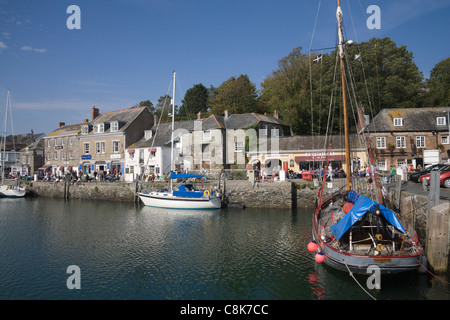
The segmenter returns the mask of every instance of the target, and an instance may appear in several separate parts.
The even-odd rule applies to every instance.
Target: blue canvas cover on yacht
[[[369,211],[372,215],[377,206],[386,220],[402,233],[407,234],[407,233],[403,227],[393,211],[376,202],[375,201],[364,196],[360,195],[351,210],[337,223],[330,227],[331,230],[336,239],[339,240],[351,226],[352,226],[362,217]]]

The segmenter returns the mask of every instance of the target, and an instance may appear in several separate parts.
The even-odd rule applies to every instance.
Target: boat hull
[[[0,188],[0,197],[15,198],[20,198],[25,196],[26,194],[26,190],[22,188],[10,188],[5,186],[5,187]]]
[[[163,208],[176,209],[216,209],[221,208],[221,200],[215,196],[211,196],[198,198],[180,197],[174,196],[169,192],[160,193],[158,192],[153,192],[149,193],[140,193],[138,194],[142,202],[147,206]]]
[[[382,275],[383,274],[392,274],[418,270],[422,264],[422,260],[424,259],[422,247],[418,246],[418,250],[414,254],[408,255],[361,255],[353,254],[343,251],[337,249],[322,239],[319,230],[318,213],[313,213],[313,226],[312,235],[314,240],[318,245],[318,251],[325,256],[324,263],[329,266],[335,269],[348,272],[349,271],[359,274],[367,274],[369,267],[374,266],[378,267]],[[341,196],[336,194],[336,196],[330,198],[324,203],[334,202]]]
[[[342,252],[340,252],[321,240],[321,239],[316,232],[313,237],[316,242],[318,243],[320,252],[325,255],[324,263],[329,266],[335,269],[346,272],[350,271],[359,274],[367,274],[369,267],[374,266],[379,267],[381,274],[392,274],[418,270],[421,266],[423,254],[420,252],[414,255],[404,256],[368,256],[354,255]]]

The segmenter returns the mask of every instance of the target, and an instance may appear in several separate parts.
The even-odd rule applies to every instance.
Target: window
[[[437,117],[436,122],[437,120],[437,124],[438,126],[441,125],[446,125],[446,117]]]
[[[88,125],[85,125],[81,127],[81,134],[83,135],[87,135],[89,130],[89,129]]]
[[[58,155],[57,152],[54,152],[54,160],[57,160],[58,159]]]
[[[425,148],[425,137],[423,136],[417,136],[416,139],[416,147],[419,148]]]
[[[55,138],[54,141],[54,146],[57,146],[57,138]]]
[[[387,170],[387,163],[386,159],[378,159],[376,162],[376,166],[377,170]]]
[[[441,144],[449,144],[449,136],[441,136]]]
[[[148,140],[152,138],[152,131],[150,130],[146,130],[145,133],[145,140]]]
[[[118,121],[113,121],[115,122],[111,122],[110,125],[110,131],[113,132],[117,132],[119,130],[119,126]]]
[[[211,132],[209,131],[204,131],[203,134],[203,140],[211,140]]]
[[[406,162],[407,164],[406,159],[398,159],[397,162],[397,168],[399,168],[405,163],[406,165]]]
[[[377,137],[376,140],[376,148],[379,149],[385,149],[386,147],[386,137]]]
[[[112,148],[113,146],[112,150],[113,148],[113,153],[119,153],[119,141],[114,141],[111,143],[113,143]]]
[[[400,136],[396,137],[396,147],[399,148],[405,148],[406,146],[405,137],[403,136]]]
[[[395,127],[402,126],[403,126],[403,119],[401,118],[395,118],[393,119],[394,125]]]
[[[96,142],[96,153],[99,154],[104,154],[105,152],[105,142]]]
[[[62,151],[60,153],[60,159],[63,160],[65,159],[65,153],[66,152]]]
[[[89,147],[89,143],[84,143],[84,154],[89,154],[90,152]]]
[[[64,142],[65,138],[61,138],[61,146],[64,146]]]
[[[47,142],[48,142],[47,145],[49,148],[51,145],[51,139],[48,139]]]
[[[46,159],[49,160],[50,160],[50,152],[47,152],[46,155]]]
[[[243,142],[235,142],[235,148],[234,146],[235,152],[242,152],[243,150]]]
[[[70,137],[69,140],[69,145],[73,145],[73,137]]]
[[[139,154],[139,163],[142,164],[144,163],[144,149],[140,149]]]
[[[94,125],[94,133],[103,133],[104,131],[104,125],[105,124],[102,123]]]
[[[73,159],[73,155],[72,151],[69,151],[68,153],[69,155],[69,159]]]

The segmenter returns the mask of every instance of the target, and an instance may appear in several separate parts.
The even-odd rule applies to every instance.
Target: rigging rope
[[[344,262],[348,271],[349,271],[349,274],[361,288],[364,292],[374,300],[378,300],[377,299],[373,297],[370,293],[365,290],[364,288],[357,280],[354,276],[352,272],[350,270],[344,258],[343,260]]]

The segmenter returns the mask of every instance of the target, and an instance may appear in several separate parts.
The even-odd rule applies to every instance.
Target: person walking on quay
[[[395,176],[396,172],[395,168],[393,167],[395,166],[392,166],[389,174],[386,180],[387,183],[389,183],[392,176]]]

